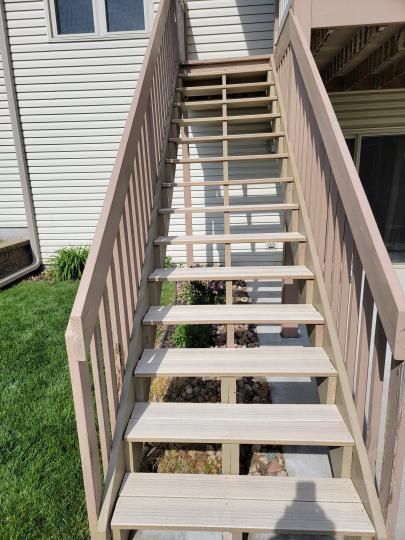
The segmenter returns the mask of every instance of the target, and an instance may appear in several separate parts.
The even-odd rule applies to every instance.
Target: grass
[[[88,532],[72,398],[64,340],[64,333],[77,286],[74,282],[51,283],[42,281],[25,281],[0,293],[0,533],[0,537],[8,540],[51,539],[66,540],[88,538]]]
[[[162,286],[160,302],[161,305],[166,305],[173,304],[175,301],[176,289],[176,283],[174,282],[164,282]]]

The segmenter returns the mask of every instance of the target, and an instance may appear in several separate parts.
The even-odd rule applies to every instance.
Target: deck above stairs
[[[157,235],[153,237],[155,264],[146,277],[151,296],[157,302],[162,282],[225,281],[227,302],[223,305],[148,305],[142,315],[143,351],[136,353],[137,363],[133,374],[136,398],[124,436],[127,459],[125,477],[112,515],[111,526],[115,539],[124,539],[130,531],[148,529],[161,530],[222,531],[225,538],[241,539],[242,532],[266,532],[333,535],[367,538],[375,536],[375,530],[363,499],[351,477],[352,463],[355,442],[345,416],[336,402],[336,388],[339,375],[325,338],[328,332],[322,303],[316,295],[317,279],[307,245],[311,232],[304,223],[282,112],[277,93],[277,85],[270,58],[247,61],[218,61],[181,65],[178,78],[169,141],[183,150],[181,157],[166,158],[167,171],[182,165],[183,178],[175,181],[167,175],[158,186],[161,190],[160,205],[156,213],[159,224]],[[334,478],[328,479],[241,476],[239,468],[239,448],[240,444],[287,445],[308,445],[328,449]],[[138,472],[144,443],[202,443],[222,445],[222,475],[184,475]],[[318,386],[320,403],[315,405],[236,403],[236,380],[243,377],[274,377],[314,377]],[[221,379],[221,403],[148,403],[149,380],[159,377],[215,377]],[[156,325],[224,324],[227,331],[227,348],[195,349],[155,349]],[[234,347],[234,324],[279,325],[290,328],[306,328],[310,344],[305,347],[288,345],[254,349]],[[232,296],[232,282],[240,280],[262,282],[279,280],[291,296],[279,304],[234,304]],[[284,265],[233,266],[232,245],[266,243],[281,243],[284,256]],[[270,212],[280,216],[281,230],[277,232],[233,232],[230,219],[231,213]],[[230,186],[255,186],[277,185],[283,190],[282,200],[271,203],[232,204]],[[278,165],[279,174],[274,176],[274,169],[262,177],[231,178],[229,163],[257,160]],[[194,264],[194,245],[214,245],[223,247],[224,259],[220,267],[199,267]],[[223,234],[194,234],[193,215],[213,213],[223,215]],[[223,196],[221,204],[202,206],[193,205],[193,188],[217,185]],[[179,268],[161,268],[166,246],[186,246],[187,266]],[[193,179],[190,166],[196,163],[221,163],[222,179]],[[236,141],[242,145],[257,141],[268,141],[268,153],[230,153],[230,145]],[[190,156],[190,145],[214,143],[222,145],[222,156]],[[168,221],[172,215],[185,216],[185,235],[167,234]],[[193,135],[192,126],[217,125],[218,135]],[[184,189],[184,205],[171,206],[171,192],[178,187]]]

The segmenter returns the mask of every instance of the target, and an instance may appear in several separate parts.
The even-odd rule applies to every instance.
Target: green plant
[[[70,246],[59,250],[50,262],[49,273],[51,278],[57,281],[64,281],[77,280],[81,278],[87,259],[89,252],[89,246],[80,246],[76,247]]]
[[[178,325],[175,330],[172,338],[174,346],[178,348],[209,348],[212,344],[212,330],[210,325]]]
[[[175,268],[176,266],[176,265],[173,261],[171,256],[165,256],[164,268]]]
[[[210,304],[220,304],[225,303],[225,294],[224,283],[219,281],[205,282],[194,281],[187,284],[185,288],[184,294],[186,302],[193,305]]]

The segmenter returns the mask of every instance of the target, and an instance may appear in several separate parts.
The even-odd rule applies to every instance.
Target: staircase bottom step
[[[131,473],[125,477],[113,516],[111,525],[114,530],[142,530],[146,529],[171,530],[249,532],[266,532],[340,535],[370,537],[375,536],[375,530],[350,479],[325,479],[260,477],[250,476]]]

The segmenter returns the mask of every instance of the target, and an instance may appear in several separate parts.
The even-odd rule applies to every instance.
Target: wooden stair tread
[[[183,101],[174,103],[174,107],[178,107],[184,110],[206,110],[216,108],[220,108],[225,105],[230,108],[237,107],[244,107],[266,105],[278,100],[276,96],[264,96],[262,97],[253,97],[224,99],[217,99],[196,101]]]
[[[284,132],[263,132],[261,133],[254,133],[222,135],[213,135],[203,136],[185,137],[169,138],[169,141],[181,144],[189,144],[209,142],[232,141],[240,141],[259,140],[272,139],[284,137]]]
[[[166,159],[166,163],[173,164],[178,164],[187,163],[191,164],[196,163],[209,163],[222,162],[237,161],[260,160],[271,160],[288,159],[289,155],[285,153],[280,154],[278,153],[267,153],[265,154],[252,154],[238,155],[218,156],[206,157],[178,159]]]
[[[198,117],[183,119],[172,119],[172,123],[182,126],[205,124],[215,124],[224,122],[233,123],[265,122],[276,119],[280,117],[280,113],[261,113],[259,114],[233,115],[229,116],[209,117]]]
[[[159,214],[172,214],[195,213],[206,213],[229,212],[235,213],[240,212],[267,212],[284,211],[297,210],[299,206],[293,203],[270,203],[268,204],[246,204],[227,206],[188,207],[179,207],[163,208],[159,210]]]
[[[136,530],[148,529],[201,530],[242,532],[265,532],[344,535],[357,536],[373,536],[375,531],[351,480],[347,479],[277,478],[279,477],[224,475],[200,475],[182,474],[180,480],[178,475],[157,473],[132,473],[125,476],[112,520],[112,528]]]
[[[267,81],[269,82],[257,82],[235,83],[222,84],[198,86],[185,86],[176,88],[176,90],[186,96],[222,95],[222,90],[226,88],[227,94],[243,93],[252,92],[256,92],[265,90],[271,86],[275,86],[273,82]]]
[[[236,280],[243,279],[247,281],[252,280],[259,280],[270,281],[276,279],[313,279],[314,275],[306,266],[289,266],[275,265],[273,266],[247,266],[225,267],[210,267],[172,268],[156,269],[149,277],[149,281],[155,282],[166,281],[185,281]]]
[[[158,237],[155,241],[155,245],[175,245],[198,244],[212,244],[231,243],[229,244],[244,243],[287,242],[306,242],[306,237],[300,233],[290,232],[281,232],[279,233],[250,233],[228,234],[196,235],[164,236]]]
[[[189,186],[192,187],[201,186],[206,187],[213,186],[236,185],[257,185],[283,183],[289,183],[293,182],[293,177],[275,177],[273,178],[267,178],[231,180],[226,181],[222,180],[193,181],[187,182],[181,182],[163,183],[162,187],[168,188]]]
[[[264,66],[252,67],[245,66],[239,67],[232,66],[228,67],[224,66],[219,69],[204,69],[196,69],[190,72],[179,72],[178,76],[184,80],[191,80],[208,79],[218,77],[220,77],[225,74],[228,75],[243,75],[264,74],[271,70],[270,65],[262,65]]]
[[[181,349],[145,349],[136,367],[134,374],[137,377],[167,376],[174,377],[200,377],[211,376],[215,377],[228,376],[240,377],[249,376],[294,376],[323,377],[336,376],[336,371],[323,349],[318,347],[291,347],[276,346],[272,347],[261,347],[253,349],[238,348],[232,349],[223,348]]]
[[[213,403],[168,403],[158,402],[140,403],[135,404],[125,437],[128,441],[137,442],[208,443],[266,444],[281,444],[323,446],[353,446],[353,439],[338,410],[335,405],[281,404],[235,404]]]
[[[154,306],[150,307],[143,320],[144,325],[169,324],[268,324],[288,323],[295,324],[323,324],[324,320],[322,316],[312,305],[306,304],[246,304],[220,305],[192,305]]]

